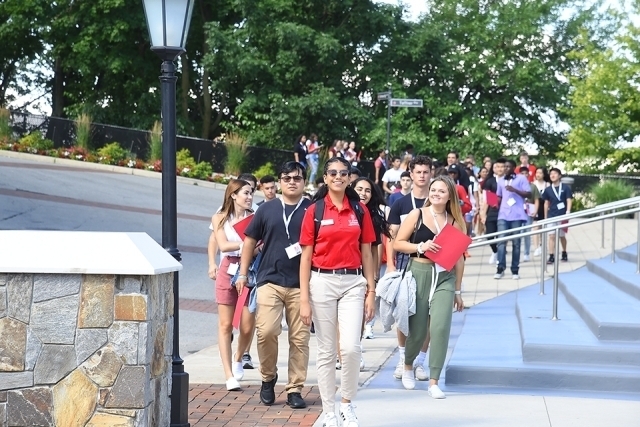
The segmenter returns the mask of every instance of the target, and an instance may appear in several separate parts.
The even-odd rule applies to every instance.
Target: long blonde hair
[[[461,211],[460,202],[457,192],[455,182],[448,176],[443,175],[439,176],[436,176],[429,185],[429,192],[434,182],[440,181],[444,182],[447,187],[449,195],[449,200],[447,201],[446,208],[447,213],[453,217],[455,222],[459,225],[464,233],[466,233],[466,224]],[[424,206],[431,206],[431,204],[428,195]]]
[[[241,189],[245,186],[252,186],[247,181],[238,179],[232,179],[228,184],[224,196],[224,200],[220,212],[223,218],[218,225],[218,228],[222,228],[225,222],[231,219],[234,212],[234,200],[232,197],[233,194],[238,194]]]

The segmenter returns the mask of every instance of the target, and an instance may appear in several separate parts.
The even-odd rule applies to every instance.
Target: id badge
[[[295,243],[285,248],[285,250],[289,258],[290,259],[294,258],[302,253],[302,249],[299,243]]]
[[[560,210],[564,209],[565,208],[565,204],[562,202],[561,202],[557,204],[557,209]]]
[[[237,263],[231,263],[233,264],[229,264],[229,266],[227,270],[227,272],[230,276],[234,276],[237,272],[239,268],[239,264]]]
[[[507,203],[510,207],[515,205],[516,203],[515,199],[511,197],[511,198],[508,199]]]
[[[321,226],[332,225],[334,224],[334,220],[332,219],[323,219],[325,220],[321,220]]]
[[[440,272],[446,271],[446,269],[438,264],[436,262],[435,267],[437,273],[442,273]]]

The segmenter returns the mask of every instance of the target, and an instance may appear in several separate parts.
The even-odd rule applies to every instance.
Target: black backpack
[[[315,201],[315,212],[314,223],[315,227],[314,236],[314,242],[316,241],[324,214],[325,206],[324,198]],[[351,207],[355,214],[362,231],[362,226],[364,215],[364,211],[359,201],[348,199]]]

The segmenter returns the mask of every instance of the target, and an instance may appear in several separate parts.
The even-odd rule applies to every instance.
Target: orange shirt
[[[346,268],[353,269],[362,267],[362,255],[360,249],[360,243],[372,243],[376,241],[376,237],[371,217],[368,209],[364,204],[360,203],[364,213],[362,221],[362,229],[346,195],[343,200],[343,208],[340,212],[327,195],[324,199],[325,207],[323,220],[320,226],[311,261],[313,267],[327,269],[337,269]],[[312,204],[307,209],[303,220],[299,243],[303,246],[313,246],[315,229],[314,221],[316,204]]]

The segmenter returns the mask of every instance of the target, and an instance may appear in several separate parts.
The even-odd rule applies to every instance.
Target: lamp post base
[[[172,385],[171,396],[172,400],[176,399],[180,403],[171,405],[171,427],[190,427],[190,423],[183,421],[188,419],[188,406],[189,380],[189,374],[184,371],[183,365],[177,365],[173,364],[172,381]],[[173,422],[177,420],[177,423]]]

